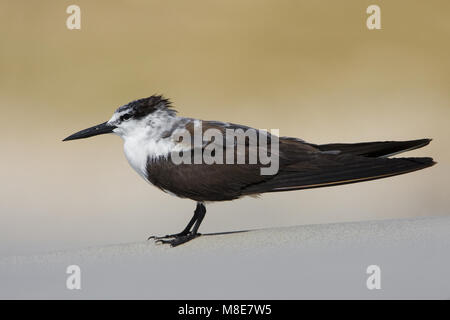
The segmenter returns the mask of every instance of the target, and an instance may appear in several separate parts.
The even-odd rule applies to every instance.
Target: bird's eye
[[[121,121],[125,121],[131,118],[131,115],[129,114],[125,114],[121,116],[120,119]]]

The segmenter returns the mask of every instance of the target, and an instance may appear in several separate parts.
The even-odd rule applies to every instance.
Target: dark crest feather
[[[158,110],[165,110],[170,113],[174,115],[177,111],[172,109],[172,105],[169,99],[165,98],[161,95],[151,95],[153,96],[132,101],[116,110],[120,112],[127,110],[130,115],[135,119],[140,119]]]

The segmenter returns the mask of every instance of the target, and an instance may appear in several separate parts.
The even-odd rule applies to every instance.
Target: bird
[[[123,139],[125,156],[133,169],[148,182],[165,192],[180,198],[187,198],[196,202],[194,214],[184,229],[179,233],[149,237],[160,243],[178,246],[200,236],[199,227],[206,215],[206,203],[235,200],[246,196],[257,197],[264,193],[290,191],[334,186],[385,178],[412,172],[433,166],[436,162],[430,157],[411,157],[397,158],[392,156],[429,145],[431,138],[405,141],[378,141],[372,142],[315,144],[293,137],[278,136],[267,131],[233,123],[198,119],[179,116],[170,100],[161,95],[156,95],[132,101],[119,107],[108,121],[77,132],[67,137],[63,141],[81,139],[103,134],[114,133]],[[262,168],[268,168],[267,164],[235,161],[239,153],[238,148],[247,152],[266,152],[277,159],[277,171],[270,174],[262,174]],[[201,135],[209,130],[222,135],[231,130],[246,132],[251,129],[258,134],[256,146],[247,139],[240,140],[234,139],[230,142],[217,136],[209,139]],[[218,152],[226,152],[226,147],[236,152],[231,161],[210,163],[192,161],[196,152],[205,153],[209,150],[211,155],[226,158]],[[196,130],[200,130],[201,138],[197,144],[193,143]],[[184,161],[179,163],[173,160],[182,154],[187,155]],[[270,150],[271,146],[278,146],[275,151]],[[249,155],[245,155],[243,160],[249,160]],[[267,138],[266,145],[261,142]]]

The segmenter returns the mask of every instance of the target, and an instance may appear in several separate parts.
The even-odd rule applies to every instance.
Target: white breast
[[[188,119],[168,116],[157,112],[139,121],[129,121],[121,126],[116,133],[122,137],[124,141],[124,150],[127,160],[136,172],[148,181],[147,176],[147,163],[149,159],[156,159],[161,157],[168,158],[172,152],[191,147],[179,143],[173,139],[171,134],[178,131]]]
[[[145,179],[147,180],[147,163],[148,159],[163,157],[167,157],[170,153],[173,148],[173,143],[166,139],[160,139],[156,141],[152,139],[150,139],[143,137],[132,137],[124,140],[124,149],[125,155],[132,168]]]

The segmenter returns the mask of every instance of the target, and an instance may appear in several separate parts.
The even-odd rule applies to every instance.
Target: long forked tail
[[[317,145],[312,145],[322,151],[333,152],[333,151],[345,154],[351,154],[356,156],[375,157],[389,157],[404,152],[424,147],[430,143],[432,139],[417,139],[419,140],[401,141],[391,141],[375,142],[353,143],[340,143]]]
[[[271,179],[267,181],[249,186],[244,190],[244,194],[285,191],[341,185],[384,178],[407,173],[426,168],[435,164],[432,158],[425,157],[421,158],[375,158],[355,156],[348,154],[341,155],[323,154],[322,155],[304,162],[300,162],[284,168],[275,176]]]

